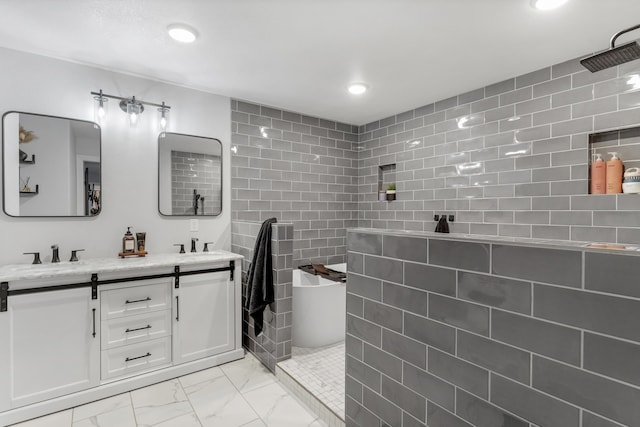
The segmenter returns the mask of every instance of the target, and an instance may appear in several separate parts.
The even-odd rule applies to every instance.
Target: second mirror
[[[159,212],[166,216],[215,216],[220,214],[222,210],[222,144],[218,139],[174,133],[161,133],[158,140],[159,152]]]

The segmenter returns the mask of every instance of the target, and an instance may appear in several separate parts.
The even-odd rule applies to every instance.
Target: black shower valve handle
[[[26,253],[22,253],[25,255],[34,255],[34,258],[32,264],[42,264],[41,260],[40,259],[40,253],[38,252],[28,252]]]
[[[71,257],[69,261],[72,262],[76,262],[78,261],[77,252],[85,251],[85,249],[75,249],[71,251]]]
[[[173,246],[180,246],[180,250],[179,253],[183,254],[185,253],[184,244],[173,244]]]

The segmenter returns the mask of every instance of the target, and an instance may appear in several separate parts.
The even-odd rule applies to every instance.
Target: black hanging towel
[[[255,245],[251,264],[248,271],[247,288],[247,296],[245,305],[254,321],[254,333],[256,337],[262,332],[263,326],[263,314],[264,310],[269,304],[274,302],[274,293],[272,263],[271,238],[272,234],[272,224],[277,223],[277,218],[271,218],[264,221],[258,234]]]

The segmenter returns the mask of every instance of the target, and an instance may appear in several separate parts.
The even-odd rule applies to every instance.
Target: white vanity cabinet
[[[133,375],[165,366],[171,365],[171,286],[174,281],[170,278],[134,281],[100,290],[102,342],[101,349],[101,379],[108,380]]]
[[[234,283],[230,278],[229,272],[216,272],[181,277],[179,283],[179,288],[174,287],[173,334],[173,356],[175,364],[179,364],[229,351],[234,347],[234,316],[240,304],[235,304]]]
[[[92,300],[92,292],[90,288],[79,288],[11,296],[7,302],[7,310],[0,319],[6,326],[8,334],[1,350],[8,361],[8,366],[4,369],[2,382],[6,381],[9,389],[10,407],[14,408],[82,390],[98,385],[100,380],[100,364],[99,305],[97,300]]]
[[[0,374],[0,426],[8,425],[184,375],[244,357],[241,341],[241,300],[239,256],[222,250],[212,254],[159,256],[136,260],[100,260],[67,266],[22,266],[0,267]]]

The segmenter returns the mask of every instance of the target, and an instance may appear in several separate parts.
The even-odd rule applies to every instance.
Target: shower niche
[[[600,155],[604,161],[606,167],[606,161],[610,159],[610,153],[617,152],[623,163],[625,172],[635,168],[640,169],[640,126],[628,128],[595,133],[589,134],[588,148],[589,182],[588,193],[593,195],[592,188],[592,169],[591,167],[596,158],[596,155]]]
[[[391,201],[396,200],[396,163],[381,165],[378,168],[378,201]]]

